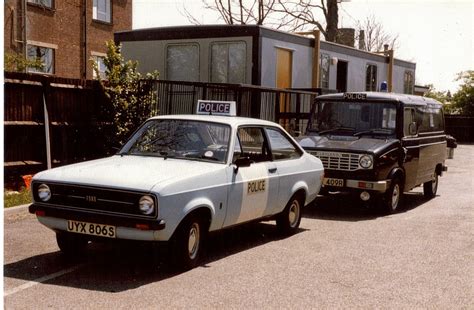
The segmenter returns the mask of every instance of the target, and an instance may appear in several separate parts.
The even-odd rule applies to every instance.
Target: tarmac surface
[[[274,222],[256,223],[221,232],[211,237],[206,258],[200,267],[180,274],[152,255],[150,247],[133,244],[108,245],[92,244],[85,257],[76,261],[66,260],[58,250],[53,232],[43,226],[23,207],[5,211],[4,242],[4,304],[6,309],[85,309],[186,308],[288,308],[295,309],[318,308],[403,308],[474,309],[474,145],[459,145],[452,160],[447,160],[448,171],[440,180],[437,197],[425,200],[419,187],[405,196],[404,207],[398,214],[383,216],[338,196],[322,197],[305,208],[299,233],[287,238],[280,238],[276,232]]]

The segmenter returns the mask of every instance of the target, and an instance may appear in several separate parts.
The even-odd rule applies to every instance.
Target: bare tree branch
[[[359,46],[359,49],[361,49],[374,52],[383,50],[385,44],[389,44],[389,49],[398,49],[398,42],[399,34],[393,35],[386,33],[384,29],[382,24],[376,19],[374,15],[370,15],[363,22],[359,22],[357,26],[356,38],[359,42],[359,45],[363,43],[363,46]],[[363,36],[361,39],[361,29],[363,32]]]

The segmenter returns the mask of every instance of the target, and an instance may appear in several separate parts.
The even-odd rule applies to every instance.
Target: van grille
[[[341,170],[346,171],[353,171],[359,169],[359,159],[361,154],[348,153],[332,152],[310,151],[310,155],[311,154],[317,157],[321,160],[323,164],[325,169]]]

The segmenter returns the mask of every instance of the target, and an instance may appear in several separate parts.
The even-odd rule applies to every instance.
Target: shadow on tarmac
[[[124,242],[117,242],[110,243],[91,243],[84,256],[73,259],[67,258],[58,251],[30,257],[16,262],[4,265],[4,277],[29,281],[37,281],[41,278],[59,271],[78,266],[76,270],[45,282],[49,284],[105,292],[122,292],[173,277],[182,273],[170,265],[166,246],[155,247],[150,243]],[[209,268],[211,263],[232,255],[272,242],[277,242],[283,238],[277,231],[274,222],[261,222],[248,224],[214,233],[209,236],[208,243],[202,263],[199,268]],[[343,195],[331,195],[323,197],[319,197],[311,204],[302,210],[304,218],[339,221],[366,221],[385,216],[378,211],[364,206],[357,200]],[[421,193],[414,192],[405,195],[400,213],[406,212],[421,206],[428,201]],[[300,228],[297,234],[305,231]]]
[[[68,258],[58,251],[30,257],[20,261],[4,265],[4,277],[19,279],[27,281],[37,281],[41,278],[59,271],[78,266],[77,270],[42,283],[105,292],[121,292],[125,291],[170,278],[184,272],[172,267],[167,258],[166,246],[155,247],[150,243],[126,242],[100,243],[93,243],[89,244],[87,251],[82,257]],[[281,235],[277,232],[274,222],[265,222],[261,223],[252,223],[229,229],[210,235],[205,250],[206,255],[203,259],[199,268],[208,268],[212,262],[268,243],[278,241],[282,239]],[[297,234],[303,232],[300,228]]]

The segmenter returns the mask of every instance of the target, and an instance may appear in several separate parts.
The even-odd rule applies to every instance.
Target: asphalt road
[[[97,244],[92,245],[85,258],[75,262],[65,260],[56,247],[54,233],[41,225],[23,209],[5,212],[4,243],[4,303],[6,309],[105,309],[172,308],[396,308],[474,309],[474,145],[460,145],[456,150],[454,160],[448,160],[449,171],[441,178],[437,197],[428,201],[424,199],[419,189],[405,196],[405,208],[395,215],[383,216],[336,197],[318,198],[315,203],[305,208],[300,231],[296,235],[282,239],[276,234],[273,222],[253,224],[219,233],[211,238],[207,258],[202,266],[184,273],[176,273],[165,264],[154,259],[149,247],[130,245],[117,246]]]

